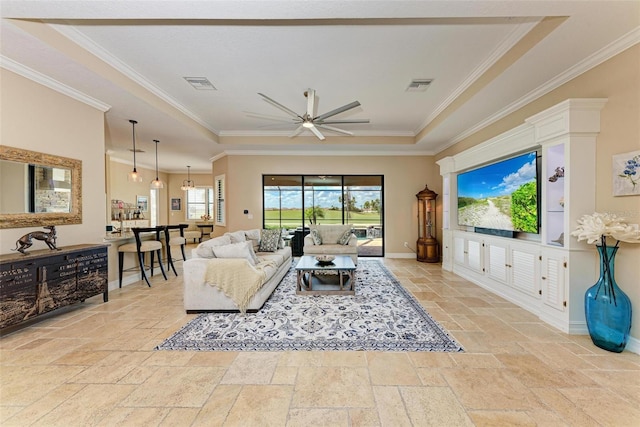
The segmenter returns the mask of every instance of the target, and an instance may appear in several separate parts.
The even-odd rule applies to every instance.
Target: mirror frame
[[[72,178],[71,191],[71,196],[72,208],[70,213],[26,213],[4,214],[0,213],[0,229],[18,228],[35,226],[40,227],[46,225],[57,225],[82,224],[82,161],[74,159],[2,145],[0,145],[0,159],[22,163],[70,169]]]

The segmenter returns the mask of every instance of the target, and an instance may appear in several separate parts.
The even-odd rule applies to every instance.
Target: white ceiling
[[[210,159],[224,152],[281,153],[411,153],[434,154],[634,44],[640,42],[640,2],[636,1],[237,1],[99,1],[2,0],[1,65],[104,109],[106,113],[107,148],[114,158],[131,162],[131,119],[137,120],[137,147],[147,151],[136,158],[141,165],[154,165],[153,139],[159,139],[160,170],[182,172],[191,164],[193,172],[210,170]],[[307,106],[303,92],[308,88],[316,89],[318,115],[358,99],[362,106],[334,117],[338,119],[370,119],[370,123],[337,126],[355,133],[352,138],[326,132],[327,140],[322,143],[308,132],[293,138],[287,137],[296,127],[253,117],[246,112],[287,117],[257,95],[259,91],[303,115]],[[201,92],[192,88],[182,77],[206,77],[218,90]],[[434,79],[426,92],[406,92],[411,79]]]

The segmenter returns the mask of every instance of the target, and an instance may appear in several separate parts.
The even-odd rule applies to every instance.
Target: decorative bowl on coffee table
[[[331,255],[317,255],[319,256],[315,256],[316,261],[321,265],[330,265],[335,260],[335,256]]]

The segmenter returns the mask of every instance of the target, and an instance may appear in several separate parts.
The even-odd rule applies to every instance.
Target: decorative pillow
[[[253,229],[249,230],[245,230],[244,232],[246,240],[252,240],[259,241],[260,239],[260,229]]]
[[[313,226],[309,226],[312,232],[315,228],[320,235],[323,244],[337,244],[342,235],[347,231],[351,231],[353,227],[352,224],[320,224]]]
[[[240,231],[232,232],[225,233],[225,235],[230,237],[231,241],[231,243],[235,243],[244,242],[246,241],[245,231],[241,230]]]
[[[215,238],[207,240],[201,243],[197,246],[195,250],[197,255],[202,258],[216,258],[212,250],[213,247],[227,245],[231,243],[229,236],[220,236]]]
[[[255,252],[254,247],[251,240],[248,240],[246,243],[247,246],[254,265],[257,265],[260,261],[257,256]]]
[[[251,245],[246,242],[233,243],[228,245],[212,247],[216,258],[242,258],[247,259],[252,265],[256,265],[254,259],[251,255],[250,251]]]
[[[346,230],[338,240],[338,244],[342,245],[346,245],[349,243],[351,236],[351,230]]]
[[[273,229],[269,230],[265,229],[261,231],[261,237],[259,249],[259,252],[274,252],[277,250],[279,241],[281,237],[281,233],[280,229]]]
[[[244,231],[246,239],[246,240],[251,242],[253,247],[254,252],[258,251],[259,247],[260,237],[260,229],[254,229],[250,230],[246,230]]]
[[[314,228],[310,230],[310,234],[315,245],[322,245],[322,239],[318,230]]]

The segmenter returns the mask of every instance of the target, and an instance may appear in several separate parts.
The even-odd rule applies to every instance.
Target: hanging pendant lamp
[[[156,177],[152,182],[151,180],[150,187],[152,189],[159,189],[164,188],[164,183],[159,179],[158,175],[158,146],[159,140],[153,140],[155,144],[155,154],[156,160],[155,158],[156,164],[155,162],[156,168]]]
[[[128,182],[142,182],[142,178],[141,174],[137,172],[136,165],[136,156],[135,133],[135,126],[138,122],[135,120],[128,120],[132,125],[133,155],[133,170],[128,173]]]
[[[181,190],[185,191],[196,188],[194,183],[190,178],[190,166],[187,166],[188,170],[188,176],[187,180],[183,180],[182,187],[181,185]]]

